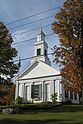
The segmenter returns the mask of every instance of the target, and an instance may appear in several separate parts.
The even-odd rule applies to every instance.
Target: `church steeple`
[[[44,41],[45,41],[45,35],[43,31],[41,30],[43,29],[41,29],[37,37],[37,42]]]
[[[45,41],[45,35],[43,31],[42,32],[42,28],[41,31],[38,33],[37,38],[37,39],[34,45],[35,49],[34,56],[31,62],[35,61],[40,60],[46,63],[47,64],[51,65],[51,63],[47,55],[48,53],[48,46],[46,42]]]

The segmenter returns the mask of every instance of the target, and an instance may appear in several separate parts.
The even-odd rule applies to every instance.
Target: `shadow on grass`
[[[57,112],[83,112],[83,105],[63,105],[61,106],[56,107],[50,111],[54,112],[52,111]]]
[[[29,120],[25,121],[27,120],[22,121],[24,120],[20,121],[11,119],[3,119],[5,120],[0,120],[0,124],[83,124],[79,122],[75,122],[70,120],[60,120],[56,119],[52,120],[40,120],[42,121],[36,120]]]
[[[30,109],[26,110],[28,109],[22,110],[23,114],[25,114],[26,112],[26,114],[30,112],[35,114],[39,112],[45,112],[43,113],[48,112],[52,113],[51,112],[53,113],[58,112],[56,113],[67,112],[83,112],[83,105],[62,105],[58,106],[55,106],[51,108],[45,109],[39,109],[38,110],[36,109],[37,110],[33,109],[28,110]]]

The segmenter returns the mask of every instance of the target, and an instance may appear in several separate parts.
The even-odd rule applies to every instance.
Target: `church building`
[[[32,103],[31,102],[37,103],[44,102],[52,102],[51,95],[57,93],[57,102],[64,102],[68,100],[71,100],[72,103],[79,103],[79,98],[78,94],[73,93],[70,91],[64,91],[64,87],[60,82],[61,80],[60,71],[56,69],[51,66],[51,63],[48,57],[48,45],[45,40],[45,35],[43,31],[41,30],[38,35],[37,38],[37,39],[34,45],[34,55],[31,61],[31,63],[29,67],[23,72],[17,76],[16,81],[15,80],[16,86],[15,99],[19,96],[23,98],[24,102],[28,103],[28,102]]]

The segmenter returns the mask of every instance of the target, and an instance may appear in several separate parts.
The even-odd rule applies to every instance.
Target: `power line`
[[[31,31],[33,31],[39,29],[40,27],[36,27],[38,28],[35,28],[21,32],[22,33],[16,33],[11,36],[17,36],[22,34],[27,33]],[[41,27],[41,28],[43,28],[51,26],[51,24],[47,24],[49,25],[45,25]]]
[[[12,45],[14,45],[22,43],[33,40],[36,40],[36,37],[33,38],[21,41],[17,43],[13,43]],[[53,35],[55,34],[53,33],[49,33],[51,34],[47,34],[46,37]]]
[[[31,59],[36,57],[38,56],[30,56],[32,57],[28,57],[26,58],[20,59],[20,61],[23,61]],[[17,60],[11,61],[14,62],[19,62],[19,60],[18,58]],[[53,55],[55,53],[49,53],[46,55]],[[43,55],[45,54],[41,55],[39,56],[45,56]]]
[[[54,15],[50,15],[52,16],[45,17],[31,22],[20,25],[12,28],[9,29],[11,30],[15,30],[13,29],[19,28],[23,26],[31,24],[39,21],[44,20],[49,18],[54,17]]]
[[[14,45],[22,43],[33,40],[37,39],[35,38],[37,37],[33,38],[21,41],[17,43],[13,43],[12,45]]]
[[[60,9],[62,7],[55,7],[57,8],[50,9],[43,11],[42,11],[38,13],[33,14],[33,15],[22,18],[14,21],[12,21],[6,24],[6,25],[10,25],[17,22],[24,20],[28,18],[30,18],[44,13],[55,10],[59,8]]]

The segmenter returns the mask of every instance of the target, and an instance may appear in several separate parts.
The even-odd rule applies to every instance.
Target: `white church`
[[[24,102],[28,103],[29,101],[31,104],[32,100],[34,103],[47,102],[52,102],[51,97],[51,95],[57,93],[57,102],[66,102],[67,100],[71,100],[72,103],[79,103],[79,95],[74,93],[74,92],[64,90],[64,86],[60,83],[61,80],[60,71],[56,69],[51,66],[51,63],[48,57],[48,45],[45,40],[45,35],[43,31],[41,30],[37,37],[37,39],[34,45],[34,55],[31,61],[31,63],[29,67],[23,72],[17,76],[16,81],[15,79],[16,86],[15,99],[19,96],[23,98]]]

